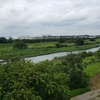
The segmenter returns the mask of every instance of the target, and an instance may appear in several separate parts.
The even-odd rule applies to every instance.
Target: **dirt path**
[[[100,74],[99,74],[97,75],[96,75],[92,78],[90,80],[90,85],[91,91],[83,94],[81,95],[79,95],[71,99],[72,100],[100,100]]]
[[[100,88],[100,73],[94,76],[94,77],[90,79],[90,86],[91,90],[95,90]]]

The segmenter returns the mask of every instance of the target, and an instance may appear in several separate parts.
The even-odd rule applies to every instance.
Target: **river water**
[[[38,56],[34,57],[25,58],[25,60],[29,60],[35,63],[46,60],[51,60],[55,57],[59,57],[64,56],[69,54],[71,52],[58,52],[60,53],[55,53],[51,54]],[[99,48],[100,50],[100,47],[96,47],[98,48],[94,48],[86,50],[74,51],[71,53],[78,53],[83,51],[90,52],[94,52],[98,50]]]

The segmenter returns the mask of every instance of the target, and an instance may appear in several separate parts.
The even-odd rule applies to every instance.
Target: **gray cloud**
[[[44,34],[59,35],[67,35],[86,34],[100,34],[100,28],[99,30],[100,23],[100,9],[99,4],[100,6],[100,0],[0,0],[0,36],[9,36],[13,35],[20,36],[24,35],[37,36]]]

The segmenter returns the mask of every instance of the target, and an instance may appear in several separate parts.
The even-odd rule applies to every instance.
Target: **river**
[[[34,57],[25,58],[25,60],[29,60],[35,63],[46,60],[51,60],[55,57],[59,57],[64,56],[69,54],[71,52],[58,52],[60,53],[55,53],[51,54],[38,56]],[[97,47],[95,48],[90,49],[86,50],[74,51],[71,53],[78,53],[83,51],[90,52],[94,52],[98,50],[99,48],[100,50],[100,47]]]

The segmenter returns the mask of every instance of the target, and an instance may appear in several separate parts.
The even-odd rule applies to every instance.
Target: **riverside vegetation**
[[[72,53],[66,56],[60,57],[55,57],[53,60],[49,61],[48,60],[40,62],[35,64],[33,62],[22,60],[24,59],[15,59],[11,60],[11,62],[8,61],[7,64],[1,64],[0,67],[0,100],[70,100],[70,98],[74,96],[85,92],[90,90],[89,84],[89,80],[91,76],[92,77],[96,74],[100,73],[100,60],[99,62],[100,56],[100,50],[97,50],[99,51],[93,53],[91,52],[84,52],[86,51],[76,54],[72,54]],[[10,60],[11,58],[16,56],[16,52],[23,51],[26,49],[18,49],[12,48],[12,44],[11,43],[9,47],[9,44],[0,44],[5,47],[4,48],[0,48],[0,50],[4,51],[6,51],[8,47],[9,54],[11,52],[10,50],[16,51],[14,56],[14,53],[13,56],[11,54],[7,56]],[[33,48],[35,44],[29,44],[31,48],[32,47]],[[47,43],[53,45],[55,44],[56,46],[55,42],[51,43],[52,42]],[[41,44],[39,47],[46,46]],[[5,58],[5,54],[4,56],[0,58],[4,58],[3,57]],[[91,43],[89,46],[94,44]],[[69,43],[70,45],[74,43]],[[75,47],[74,45],[73,49],[74,51],[74,47]],[[60,48],[64,48],[66,47],[62,47]],[[54,48],[55,50],[58,48]],[[87,39],[85,42],[88,41]],[[47,47],[47,45],[45,42],[44,45],[45,43]],[[2,55],[4,54],[2,53],[1,53]],[[7,47],[4,46],[6,45]]]
[[[4,38],[2,39],[1,37],[0,44],[0,59],[15,58],[22,58],[26,57],[35,56],[47,54],[58,52],[69,51],[69,52],[77,50],[82,50],[91,48],[96,47],[100,45],[100,38],[92,39],[93,40],[89,39],[72,39],[74,38],[68,39],[64,38],[58,39],[45,39],[29,40],[10,40],[12,39],[7,40]],[[23,42],[27,44],[27,48],[25,47],[27,49],[17,49],[14,44],[16,44],[14,43],[18,41]]]
[[[48,60],[35,64],[33,62],[22,60],[10,62],[6,63],[8,64],[0,65],[0,100],[43,100],[70,100],[70,98],[74,96],[85,92],[90,90],[89,83],[89,78],[95,75],[96,74],[100,73],[100,62],[98,56],[98,54],[100,58],[100,51],[99,49],[96,53],[88,52],[90,53],[84,52],[77,54],[70,54],[66,56],[62,57],[55,57],[53,60],[49,61]],[[90,66],[93,64],[94,64],[94,66]]]

